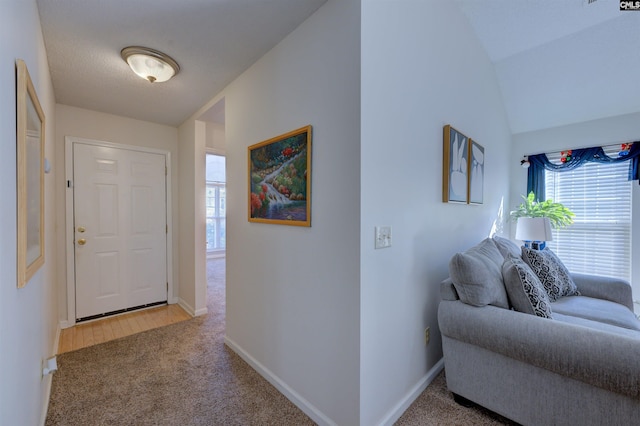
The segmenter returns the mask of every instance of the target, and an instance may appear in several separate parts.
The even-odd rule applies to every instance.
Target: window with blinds
[[[546,198],[563,204],[575,213],[574,225],[553,231],[553,241],[548,243],[549,248],[559,256],[570,271],[575,272],[616,277],[631,281],[631,182],[627,180],[629,162],[608,163],[588,163],[571,171],[559,172],[545,171]],[[561,155],[554,156],[547,154],[550,161],[558,162]]]

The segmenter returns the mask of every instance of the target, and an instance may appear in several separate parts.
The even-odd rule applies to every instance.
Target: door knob
[[[77,239],[77,243],[80,245],[85,245],[86,243],[86,239],[82,238],[78,240]]]
[[[83,227],[81,226],[77,228],[77,231],[80,233],[84,233],[86,229]]]

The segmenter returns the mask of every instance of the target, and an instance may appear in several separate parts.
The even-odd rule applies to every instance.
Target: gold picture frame
[[[468,177],[469,169],[468,165],[469,161],[469,147],[470,139],[450,125],[445,125],[443,129],[443,183],[442,192],[443,202],[448,203],[468,203],[469,191],[469,181]]]
[[[19,288],[24,287],[35,273],[44,263],[44,165],[45,117],[25,62],[19,59],[16,62],[16,75],[17,171],[17,284]]]
[[[248,147],[248,218],[249,222],[254,222],[311,227],[311,160],[312,126],[308,125],[301,128]]]

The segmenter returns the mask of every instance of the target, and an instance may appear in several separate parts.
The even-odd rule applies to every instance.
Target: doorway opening
[[[207,259],[224,257],[226,246],[226,176],[225,157],[221,155],[206,153],[206,227]]]
[[[211,312],[223,310],[225,305],[226,279],[226,254],[227,232],[226,209],[227,202],[226,175],[226,160],[225,101],[223,97],[198,117],[198,137],[203,137],[204,141],[198,141],[199,144],[203,142],[205,150],[205,181],[204,202],[206,226],[205,230],[206,250],[205,261],[206,291],[206,301],[207,311]]]

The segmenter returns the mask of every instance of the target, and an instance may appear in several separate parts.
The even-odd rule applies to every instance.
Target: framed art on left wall
[[[19,59],[16,62],[16,107],[17,139],[16,143],[17,179],[17,287],[24,287],[29,280],[44,263],[44,165],[45,117],[25,62]]]

